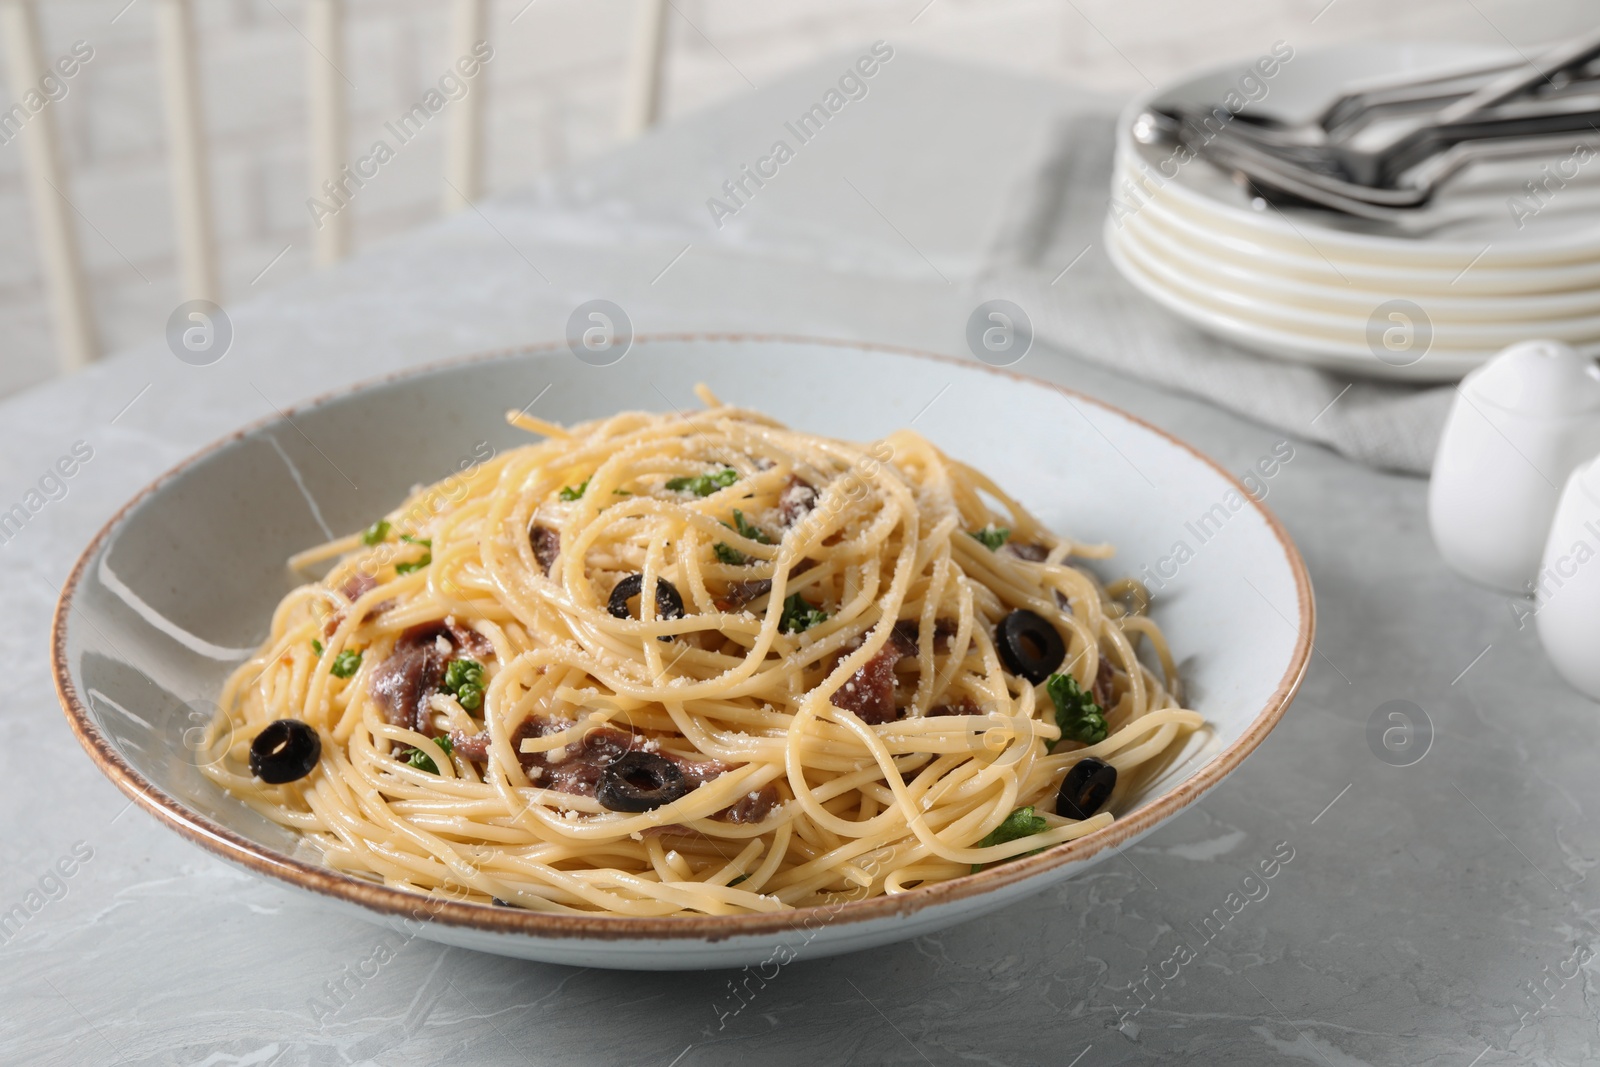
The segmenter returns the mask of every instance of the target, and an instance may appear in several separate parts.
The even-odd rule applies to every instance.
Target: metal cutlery
[[[1335,178],[1282,168],[1268,157],[1249,158],[1247,147],[1215,146],[1209,156],[1214,162],[1242,179],[1251,193],[1278,204],[1299,202],[1407,229],[1432,229],[1458,220],[1450,217],[1422,218],[1414,210],[1428,204],[1446,181],[1468,167],[1481,162],[1543,156],[1573,145],[1571,138],[1558,135],[1493,141],[1463,142],[1428,161],[1425,170],[1409,178],[1404,189],[1376,190]]]
[[[1600,56],[1600,31],[1548,50],[1537,63],[1449,74],[1341,94],[1311,122],[1292,126],[1259,119],[1248,121],[1223,108],[1150,107],[1136,120],[1132,133],[1142,143],[1183,145],[1246,183],[1268,199],[1294,199],[1365,218],[1390,221],[1429,202],[1445,181],[1476,161],[1539,155],[1590,141],[1586,134],[1600,142],[1600,81],[1591,77],[1590,68]],[[1419,115],[1419,105],[1449,101]]]

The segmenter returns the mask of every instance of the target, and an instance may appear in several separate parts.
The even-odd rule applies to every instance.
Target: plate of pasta
[[[1165,433],[1084,395],[975,364],[849,342],[711,335],[640,338],[622,362],[596,368],[556,346],[477,356],[350,390],[242,431],[168,473],[118,513],[87,548],[64,589],[53,632],[57,684],[70,724],[102,771],[156,818],[224,858],[359,914],[447,944],[560,963],[651,969],[727,966],[849,951],[919,935],[1000,908],[1098,863],[1205,793],[1262,741],[1290,703],[1307,663],[1315,615],[1305,566],[1279,523],[1244,483]]]

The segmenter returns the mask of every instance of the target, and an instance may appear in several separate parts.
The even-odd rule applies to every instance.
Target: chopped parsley
[[[421,557],[415,561],[396,563],[395,570],[397,575],[405,575],[421,569],[432,563],[431,551],[425,551]]]
[[[712,547],[719,562],[730,565],[743,565],[748,562],[748,558],[741,552],[722,542],[718,542]]]
[[[421,557],[412,561],[397,563],[395,569],[397,575],[409,574],[431,564],[432,560],[431,548],[432,544],[432,538],[419,538],[409,534],[400,534],[401,541],[421,547],[426,549]]]
[[[320,658],[324,650],[324,647],[319,639],[313,638],[310,643],[316,657]]]
[[[1033,806],[1024,806],[1013,811],[992,831],[981,840],[976,847],[983,848],[1003,844],[1040,833],[1048,828],[1048,822],[1042,817],[1035,815]],[[983,864],[972,864],[972,872],[976,873],[982,868]]]
[[[362,543],[368,546],[374,546],[386,540],[391,528],[391,523],[387,520],[379,520],[364,530],[361,536]]]
[[[1009,539],[1011,532],[1010,528],[998,527],[991,524],[978,531],[968,531],[969,535],[992,551],[997,551]]]
[[[829,617],[827,613],[813,606],[799,592],[786,597],[780,619],[780,630],[785,633],[799,633],[823,622]]]
[[[487,681],[483,665],[469,658],[451,660],[447,667],[443,682],[443,688],[452,695],[463,708],[469,711],[481,708]]]
[[[706,497],[719,490],[731,486],[738,478],[738,472],[732,468],[725,468],[714,474],[703,474],[691,477],[681,477],[669,479],[665,484],[666,489],[673,491],[688,491],[699,497]]]
[[[583,497],[589,483],[590,479],[586,478],[584,481],[575,486],[571,486],[563,487],[559,493],[559,499],[563,501],[575,501]]]
[[[766,533],[746,520],[742,511],[735,508],[732,513],[734,524],[730,527],[747,539],[762,544],[771,544],[771,539]]]
[[[1047,691],[1056,708],[1056,719],[1064,739],[1078,741],[1088,745],[1096,744],[1107,736],[1107,725],[1103,710],[1089,693],[1085,692],[1071,674],[1052,674],[1045,682]]]
[[[349,679],[356,672],[362,661],[362,653],[347,649],[339,653],[330,668],[330,673],[336,677]]]
[[[431,757],[418,748],[412,748],[405,761],[409,766],[435,774],[439,773],[437,765]],[[453,744],[450,738],[446,736],[441,736],[433,740],[447,755],[452,752]]]
[[[728,883],[729,887],[735,886],[747,880],[751,877],[749,874],[741,874],[733,879]]]

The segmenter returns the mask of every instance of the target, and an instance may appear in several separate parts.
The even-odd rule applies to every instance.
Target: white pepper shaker
[[[1512,345],[1462,380],[1435,457],[1429,495],[1429,522],[1435,542],[1446,563],[1472,581],[1509,593],[1528,594],[1537,574],[1562,486],[1571,470],[1600,452],[1600,366],[1559,341],[1537,340]]]
[[[1594,699],[1600,700],[1600,457],[1574,469],[1566,483],[1558,505],[1535,582],[1537,606],[1535,621],[1540,640],[1557,672],[1573,686]]]

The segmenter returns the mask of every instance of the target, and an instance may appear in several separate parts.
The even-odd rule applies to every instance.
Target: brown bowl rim
[[[111,533],[132,509],[190,467],[248,435],[311,408],[385,384],[457,366],[556,351],[566,344],[558,341],[488,350],[423,364],[330,391],[252,423],[212,443],[170,468],[130,499],[104,525],[85,548],[62,587],[52,618],[52,665],[57,693],[70,727],[99,769],[130,798],[190,841],[256,873],[399,920],[419,918],[490,933],[569,939],[717,942],[733,937],[781,934],[813,927],[819,914],[830,923],[904,917],[924,909],[973,897],[1121,846],[1193,803],[1234,770],[1274,729],[1301,686],[1312,650],[1316,618],[1311,581],[1301,554],[1277,517],[1216,461],[1170,433],[1111,404],[1050,381],[981,363],[897,345],[799,335],[750,332],[688,332],[638,335],[633,343],[775,343],[832,346],[904,355],[978,369],[1051,390],[1125,418],[1185,450],[1221,475],[1264,518],[1294,573],[1298,601],[1297,640],[1291,660],[1266,705],[1236,741],[1214,756],[1177,788],[1101,830],[1040,853],[906,893],[772,913],[646,917],[552,913],[442,899],[381,885],[278,853],[200,815],[154,785],[122,758],[91,718],[79,696],[67,662],[67,626],[77,585]]]

